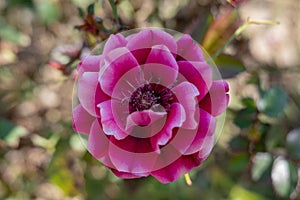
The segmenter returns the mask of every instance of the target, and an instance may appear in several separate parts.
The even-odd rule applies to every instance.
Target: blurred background
[[[47,199],[51,200],[72,199],[165,199],[211,199],[250,200],[281,199],[300,199],[300,42],[300,0],[232,0],[228,2],[224,0],[92,0],[85,1],[75,0],[0,0],[0,7],[0,199]],[[192,186],[187,186],[183,178],[176,182],[164,185],[150,177],[136,180],[122,180],[117,178],[90,155],[80,142],[78,136],[72,129],[71,117],[73,84],[76,76],[76,67],[80,58],[89,53],[97,43],[106,39],[110,34],[133,28],[154,27],[167,28],[189,34],[213,56],[224,79],[229,80],[231,100],[222,133],[210,157],[199,167],[191,171]],[[222,54],[218,52],[242,24],[248,20],[260,22],[268,20],[279,21],[280,25],[251,25],[227,45]]]

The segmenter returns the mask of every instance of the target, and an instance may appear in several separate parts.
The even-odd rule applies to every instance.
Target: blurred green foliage
[[[193,185],[188,187],[183,178],[176,182],[164,185],[150,177],[136,180],[122,180],[117,178],[90,155],[73,131],[70,123],[71,97],[73,82],[72,75],[66,69],[70,66],[57,64],[50,67],[45,64],[54,53],[50,51],[64,42],[74,44],[80,40],[82,44],[67,64],[71,66],[78,62],[77,52],[81,53],[90,50],[95,43],[108,37],[110,33],[128,28],[134,28],[146,25],[160,26],[190,33],[198,41],[212,54],[220,48],[241,23],[237,9],[216,1],[207,2],[190,0],[186,1],[177,0],[173,2],[161,0],[135,1],[131,0],[111,1],[63,1],[49,0],[39,1],[5,0],[0,6],[0,135],[0,199],[142,199],[221,199],[242,200],[299,199],[300,147],[300,97],[300,92],[292,89],[299,81],[278,78],[281,66],[251,68],[251,63],[256,63],[260,66],[265,66],[254,58],[250,64],[244,61],[251,58],[246,47],[247,40],[243,37],[237,39],[224,54],[220,55],[215,61],[223,77],[230,81],[231,93],[231,102],[222,135],[209,158],[201,166],[190,173]],[[81,25],[86,17],[86,13],[99,18],[91,20],[97,29],[96,35],[72,29],[76,25]],[[70,76],[66,77],[55,69],[67,71]],[[130,5],[126,12],[121,5]],[[66,55],[71,55],[70,51],[63,50]],[[297,67],[294,73],[300,75]]]

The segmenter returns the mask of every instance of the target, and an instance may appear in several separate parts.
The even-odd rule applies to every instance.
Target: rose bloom
[[[126,37],[120,34],[111,35],[105,44],[101,55],[91,55],[84,58],[78,66],[78,98],[80,103],[73,110],[73,127],[76,132],[87,135],[87,149],[95,158],[99,160],[117,176],[121,178],[136,178],[152,176],[162,183],[168,183],[178,179],[183,174],[200,165],[202,161],[206,159],[211,151],[214,144],[214,133],[216,125],[216,116],[220,115],[227,107],[229,98],[228,93],[228,85],[225,81],[212,79],[212,70],[203,57],[202,49],[192,39],[189,35],[183,35],[178,40],[168,33],[161,30],[144,30]]]

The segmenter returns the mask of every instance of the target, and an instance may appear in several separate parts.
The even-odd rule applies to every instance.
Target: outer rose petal
[[[148,176],[152,170],[157,158],[159,155],[151,146],[148,138],[138,138],[129,136],[122,140],[117,140],[113,137],[111,137],[111,141],[109,145],[109,156],[116,170],[123,172],[131,173],[135,174],[139,174],[142,176]]]
[[[101,55],[89,55],[82,59],[78,66],[78,72],[80,77],[84,72],[99,72],[100,68],[103,63],[103,56]]]
[[[170,51],[168,50],[166,46],[162,45],[157,45],[152,47],[151,51],[148,56],[146,63],[143,67],[144,67],[144,76],[146,80],[153,82],[158,82],[162,85],[166,87],[170,86],[170,85],[174,84],[175,81],[178,75],[178,66],[175,59]]]
[[[203,57],[202,51],[198,44],[194,42],[190,35],[185,34],[185,35],[180,38],[177,42],[178,49],[177,54],[178,55],[177,60],[197,61],[205,61]]]
[[[211,88],[209,92],[200,103],[200,108],[201,108],[212,114],[214,116],[220,115],[227,107],[229,102],[229,95],[225,93],[229,91],[229,87],[227,82],[220,80],[218,81],[214,81]]]
[[[202,109],[200,109],[199,112],[200,116],[197,116],[199,125],[197,130],[179,129],[176,134],[176,136],[172,139],[171,143],[181,154],[188,155],[193,154],[199,151],[204,148],[207,144],[204,142],[206,141],[208,137],[212,137],[215,130],[216,121],[214,117],[209,114],[209,113]]]
[[[110,170],[118,177],[124,179],[126,179],[139,178],[147,176],[145,174],[141,174],[135,173],[136,174],[125,172],[121,172],[117,170],[113,169]]]
[[[95,119],[91,127],[90,133],[88,139],[88,150],[93,156],[94,157],[98,159],[104,156],[107,152],[109,141],[109,140],[103,132],[103,131],[101,128],[97,119]]]
[[[207,137],[206,136],[204,143],[206,145],[202,145],[202,146],[198,154],[198,158],[199,158],[201,162],[207,158],[211,152],[213,148],[214,144],[214,136],[212,135]]]
[[[127,41],[124,37],[124,36],[118,33],[118,34],[113,35],[115,34],[110,35],[110,36],[105,45],[103,51],[103,55],[107,55],[109,52],[117,48],[124,47],[126,46],[127,42]]]
[[[128,42],[127,47],[132,53],[136,58],[140,64],[144,64],[153,46],[158,45],[164,44],[169,49],[170,53],[171,51],[174,55],[177,51],[177,46],[176,42],[172,36],[165,32],[160,30],[145,30],[127,37]]]
[[[78,97],[81,104],[88,113],[95,117],[99,117],[98,116],[96,113],[96,105],[95,96],[97,88],[98,82],[98,73],[96,72],[86,72],[79,78],[78,85]]]
[[[139,65],[137,61],[133,55],[125,48],[119,48],[110,52],[105,58],[105,67],[102,67],[100,71],[99,80],[101,87],[105,93],[111,96],[118,81],[119,81],[123,78],[122,76],[131,70]]]
[[[98,107],[100,108],[101,122],[103,130],[106,135],[111,135],[115,137],[116,139],[121,140],[127,137],[128,133],[126,132],[125,131],[125,127],[126,119],[122,119],[124,108],[126,111],[126,108],[119,107],[115,110],[112,110],[119,105],[121,104],[115,100],[109,100],[99,104]],[[115,111],[119,111],[121,113],[115,113]],[[126,112],[125,115],[126,117]]]
[[[145,174],[135,173],[122,172],[117,170],[111,161],[109,155],[106,155],[100,159],[103,164],[107,167],[118,177],[125,179],[138,178],[146,176]]]
[[[72,113],[73,125],[73,129],[77,132],[85,134],[89,134],[90,130],[90,128],[95,118],[93,117],[79,104],[73,109]]]
[[[183,82],[181,83],[172,89],[172,92],[175,93],[176,98],[177,98],[179,103],[183,105],[184,109],[187,114],[186,116],[186,120],[181,127],[181,128],[192,129],[196,129],[198,124],[197,125],[197,121],[195,119],[195,113],[197,110],[197,103],[195,97],[199,95],[199,92],[196,87],[192,84],[188,82]]]
[[[179,73],[183,75],[185,80],[187,80],[195,85],[198,89],[200,93],[197,98],[199,102],[207,93],[212,84],[212,72],[209,65],[205,62],[198,62],[182,61],[178,61],[179,71]]]
[[[148,49],[152,47],[152,46],[164,44],[169,50],[170,52],[175,53],[177,52],[177,46],[176,42],[173,37],[169,34],[163,31],[159,30],[144,30],[132,36],[131,37],[126,39],[128,40],[127,48],[131,51],[142,49]]]
[[[197,159],[196,155],[190,155],[186,156],[184,155],[182,156],[181,156],[176,160],[170,164],[162,168],[155,171],[151,172],[152,177],[153,176],[159,181],[164,184],[175,181],[176,180],[183,174],[184,174],[188,172],[193,168],[198,166],[200,164],[200,160],[198,159]]]

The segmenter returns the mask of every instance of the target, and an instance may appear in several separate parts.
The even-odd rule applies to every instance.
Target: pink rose
[[[116,175],[121,178],[139,178],[151,175],[164,184],[178,179],[183,174],[198,166],[207,158],[213,147],[216,121],[215,117],[223,112],[228,104],[228,84],[221,80],[213,81],[211,68],[204,59],[201,48],[192,39],[189,35],[184,35],[177,40],[171,35],[161,30],[144,30],[126,37],[120,34],[111,35],[104,46],[102,55],[86,56],[78,66],[79,77],[78,84],[78,97],[80,104],[73,109],[73,126],[75,131],[88,136],[88,150],[94,157],[98,159]]]

